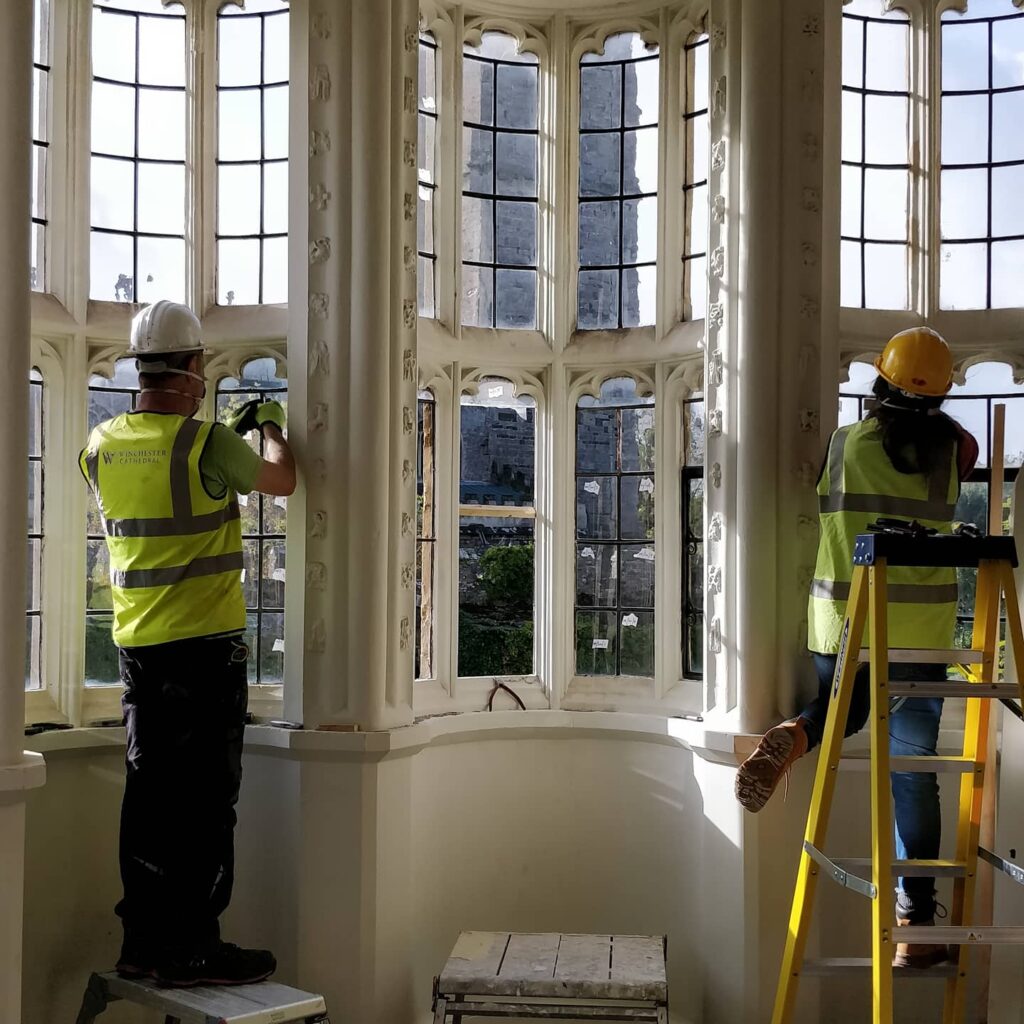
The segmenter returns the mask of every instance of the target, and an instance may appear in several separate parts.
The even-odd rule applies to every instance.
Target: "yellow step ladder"
[[[960,1024],[964,1016],[971,946],[1024,942],[1024,927],[971,927],[979,856],[1023,885],[1024,869],[978,847],[991,699],[1002,699],[1021,717],[1012,698],[1024,699],[1024,685],[997,682],[1000,597],[1005,599],[1008,638],[1016,666],[1024,666],[1024,637],[1013,574],[1017,559],[1012,537],[913,536],[878,533],[857,536],[852,580],[824,734],[819,755],[771,1024],[792,1022],[800,978],[860,970],[871,973],[873,996],[872,1024],[893,1024],[893,975],[946,979],[943,1024]],[[887,635],[887,569],[888,565],[978,567],[973,638],[970,650],[889,650]],[[830,859],[823,850],[856,672],[860,661],[870,662],[870,762],[872,853],[871,860]],[[933,861],[894,861],[890,770],[961,773],[955,859]],[[817,880],[821,874],[872,900],[872,958],[845,958],[805,961],[804,955]],[[890,758],[888,719],[891,699],[938,696],[967,698],[962,755],[955,757]],[[891,877],[910,874],[955,878],[949,926],[895,926]],[[888,680],[889,662],[960,663],[972,665],[970,681],[905,682]],[[956,961],[923,970],[892,967],[892,959],[898,942],[949,944],[959,949]],[[865,650],[860,647],[867,623],[871,642]]]

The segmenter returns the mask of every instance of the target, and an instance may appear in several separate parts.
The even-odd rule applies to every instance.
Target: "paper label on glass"
[[[285,648],[284,645],[284,640],[281,638],[276,638],[273,643],[273,647],[272,648],[273,652],[278,652],[283,653]]]
[[[653,562],[655,558],[655,550],[651,547],[643,547],[633,555],[634,558]]]
[[[493,387],[488,387],[488,398],[497,398],[502,396],[504,392],[504,388],[501,386],[497,386]]]
[[[238,493],[237,495],[238,503],[240,507],[247,507],[248,503],[248,494]]]
[[[278,507],[285,509],[287,508],[287,498],[284,496],[275,496],[274,500],[274,504]]]
[[[271,579],[280,582],[285,582],[286,574],[284,567],[272,570]]]
[[[580,552],[580,557],[593,559],[595,556],[594,550],[590,547],[584,547]]]
[[[597,495],[600,493],[600,485],[598,481],[588,481],[584,483],[583,488],[585,492]]]
[[[241,581],[244,585],[246,578],[246,571],[244,567],[241,571]]]
[[[606,638],[604,639],[594,639],[592,642],[592,649],[597,650],[605,650],[609,648],[610,640]]]
[[[622,621],[622,627],[636,627],[639,621],[637,615],[630,613],[623,616]]]
[[[645,476],[639,483],[639,491],[642,493],[654,493],[654,483],[652,479]]]

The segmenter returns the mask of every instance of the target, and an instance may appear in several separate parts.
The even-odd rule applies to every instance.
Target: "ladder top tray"
[[[666,945],[664,936],[489,932],[469,931],[461,934],[437,982],[439,995],[473,995],[590,998],[667,1002]]]
[[[324,997],[272,982],[234,986],[198,986],[190,988],[162,988],[150,980],[135,980],[123,978],[112,972],[93,976],[101,983],[110,999],[122,999],[153,1008],[178,1019],[184,1024],[280,1024],[316,1019],[327,1013]]]
[[[856,535],[853,557],[854,565],[874,565],[878,559],[885,558],[890,565],[950,567],[977,567],[982,560],[1001,560],[1016,568],[1018,561],[1013,537],[989,536],[977,538],[943,535],[915,537],[883,533],[865,533]]]

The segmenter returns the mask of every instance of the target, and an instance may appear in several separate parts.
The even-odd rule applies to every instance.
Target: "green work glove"
[[[286,418],[284,410],[280,403],[273,401],[263,402],[258,399],[253,399],[240,407],[223,421],[226,426],[243,436],[254,429],[259,429],[271,422],[283,431],[286,423]]]
[[[255,411],[255,419],[257,427],[261,429],[268,424],[273,424],[283,432],[286,427],[286,415],[283,407],[278,401],[267,401],[258,405]]]
[[[243,436],[258,426],[256,419],[256,410],[261,404],[259,398],[246,402],[224,420],[224,425]]]

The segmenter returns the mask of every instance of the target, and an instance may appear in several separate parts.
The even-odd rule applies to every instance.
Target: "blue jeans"
[[[941,827],[938,784],[934,773],[910,772],[892,772],[891,777],[895,816],[896,859],[936,859],[939,854]],[[935,756],[943,700],[939,698],[910,698],[889,716],[890,756]],[[811,749],[822,741],[837,656],[812,652],[819,680],[819,694],[800,714]],[[934,915],[934,877],[900,877],[897,886],[899,915],[915,923],[931,920]],[[851,736],[862,729],[870,714],[869,666],[861,665],[856,674],[845,736]],[[944,666],[922,663],[892,663],[889,678],[922,681],[944,677]]]

